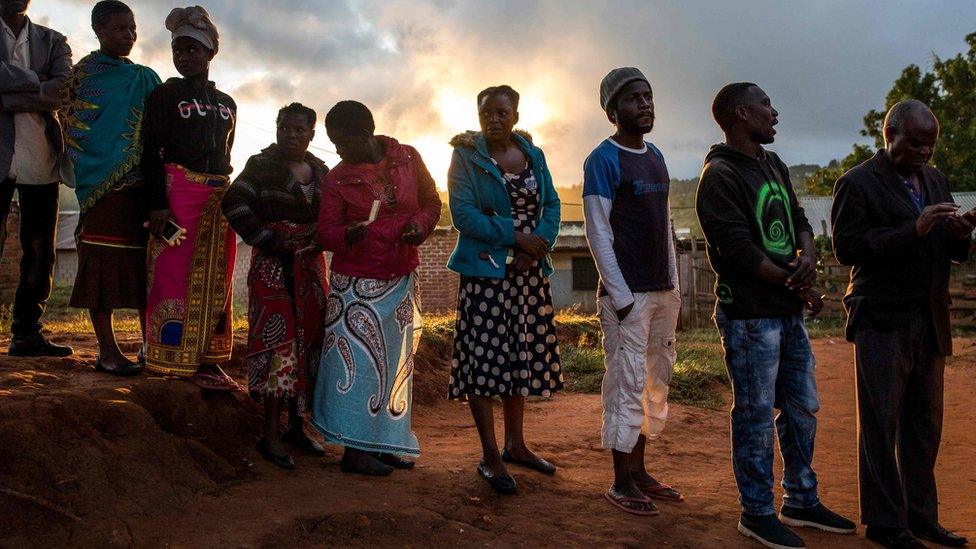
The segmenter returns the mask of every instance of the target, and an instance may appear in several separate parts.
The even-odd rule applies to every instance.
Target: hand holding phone
[[[163,230],[162,237],[167,243],[170,246],[177,246],[182,243],[182,241],[186,239],[186,229],[178,225],[171,219],[167,221],[167,223]]]

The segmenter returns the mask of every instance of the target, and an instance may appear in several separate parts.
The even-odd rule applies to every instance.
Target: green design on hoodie
[[[755,217],[761,232],[762,244],[766,251],[781,256],[793,256],[795,248],[795,232],[792,219],[789,193],[782,184],[775,180],[769,180],[758,191],[755,206]],[[773,218],[767,221],[767,212]],[[774,207],[775,215],[768,210]]]

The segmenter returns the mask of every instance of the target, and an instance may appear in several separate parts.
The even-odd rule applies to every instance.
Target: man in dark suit
[[[859,420],[859,469],[861,518],[868,538],[888,547],[925,547],[918,537],[949,546],[963,546],[967,540],[946,530],[938,522],[938,506],[934,468],[941,438],[945,357],[952,354],[949,315],[949,287],[950,263],[967,259],[975,212],[962,213],[953,201],[947,180],[939,170],[928,165],[939,134],[939,123],[927,105],[913,99],[893,105],[884,121],[885,148],[870,159],[844,174],[835,185],[832,213],[833,241],[836,257],[842,264],[851,266],[851,281],[844,300],[848,314],[847,339],[855,344],[856,383]]]
[[[64,150],[61,126],[55,112],[59,105],[59,92],[71,69],[71,51],[64,36],[48,28],[32,23],[25,14],[30,0],[0,0],[0,256],[6,236],[6,221],[13,195],[17,191],[21,214],[20,240],[23,250],[20,268],[20,278],[14,303],[9,354],[15,356],[66,356],[71,354],[72,348],[48,342],[41,333],[40,319],[50,293],[55,254],[55,234],[58,216],[59,180],[59,160]]]

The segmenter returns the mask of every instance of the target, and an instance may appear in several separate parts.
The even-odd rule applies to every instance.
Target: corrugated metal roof
[[[831,230],[830,221],[830,213],[832,202],[832,197],[806,196],[800,198],[801,204],[805,211],[807,218],[814,230],[815,235],[829,235]],[[976,207],[976,192],[958,192],[953,194],[953,198],[956,203],[960,205],[962,211],[967,211]]]

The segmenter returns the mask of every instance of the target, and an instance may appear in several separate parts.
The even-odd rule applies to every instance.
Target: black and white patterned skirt
[[[549,281],[538,266],[517,274],[509,269],[504,279],[462,276],[460,282],[449,398],[466,400],[469,395],[486,396],[550,396],[563,387],[563,382]]]

